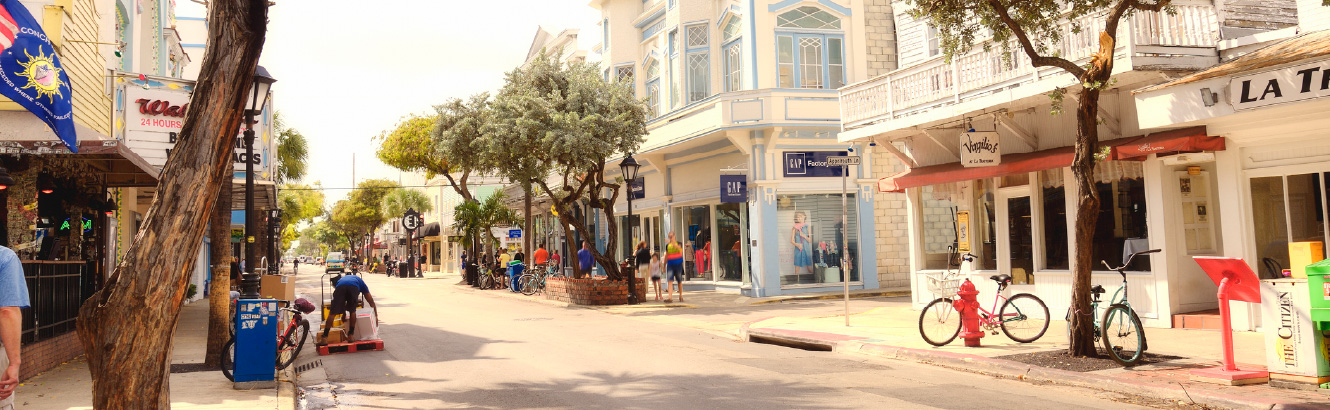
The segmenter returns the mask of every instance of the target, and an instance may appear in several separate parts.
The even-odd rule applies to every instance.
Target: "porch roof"
[[[1136,90],[1134,93],[1153,91],[1212,78],[1225,77],[1266,68],[1297,62],[1330,54],[1330,29],[1306,33],[1268,46],[1251,53],[1232,60],[1169,82]]]

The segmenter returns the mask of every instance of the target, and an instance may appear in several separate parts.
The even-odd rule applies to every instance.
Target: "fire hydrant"
[[[960,314],[963,331],[959,337],[964,338],[966,347],[981,347],[980,340],[984,335],[980,325],[980,320],[978,312],[979,304],[977,300],[978,291],[972,282],[967,279],[961,285],[957,293],[958,299],[953,302],[953,306]]]

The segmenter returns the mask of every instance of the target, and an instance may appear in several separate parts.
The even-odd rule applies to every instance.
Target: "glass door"
[[[1030,195],[1027,187],[1022,186],[1015,189],[1004,189],[999,192],[997,204],[998,236],[998,271],[1012,275],[1012,285],[1034,284],[1034,269],[1032,207]]]
[[[683,247],[684,259],[684,276],[686,280],[713,280],[711,243],[712,237],[710,205],[699,205],[697,206],[688,206],[676,208],[676,219],[679,225],[675,232],[682,232],[682,236],[677,238]]]
[[[716,234],[717,242],[714,247],[719,257],[717,261],[719,270],[717,280],[722,281],[748,282],[746,263],[747,258],[746,233],[743,228],[746,220],[746,204],[736,203],[724,203],[716,206]]]

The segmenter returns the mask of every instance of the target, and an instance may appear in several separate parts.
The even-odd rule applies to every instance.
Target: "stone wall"
[[[56,337],[24,345],[21,348],[20,380],[27,380],[34,376],[67,362],[83,354],[82,346],[76,332],[71,331]]]
[[[904,193],[888,193],[878,192],[874,202],[875,212],[878,267],[878,276],[881,289],[908,289],[910,285],[909,246],[909,233],[906,197]],[[906,168],[893,156],[880,149],[873,150],[873,178],[883,178],[902,171]]]
[[[868,78],[872,78],[893,70],[897,69],[897,60],[895,22],[890,0],[864,0],[865,8],[866,30],[868,53],[867,59],[868,65]]]
[[[626,281],[616,281],[585,279],[557,278],[548,278],[545,291],[545,298],[562,302],[579,305],[622,305],[628,303],[627,298],[628,294]],[[637,287],[638,301],[645,300],[646,284],[638,282]]]

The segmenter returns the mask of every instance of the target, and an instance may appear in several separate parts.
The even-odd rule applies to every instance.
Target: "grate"
[[[320,360],[316,360],[299,365],[295,367],[295,373],[300,374],[318,367],[322,365],[321,358]]]
[[[170,365],[170,373],[189,373],[207,371],[216,371],[220,370],[220,367],[214,366],[207,366],[202,363],[178,363]]]

